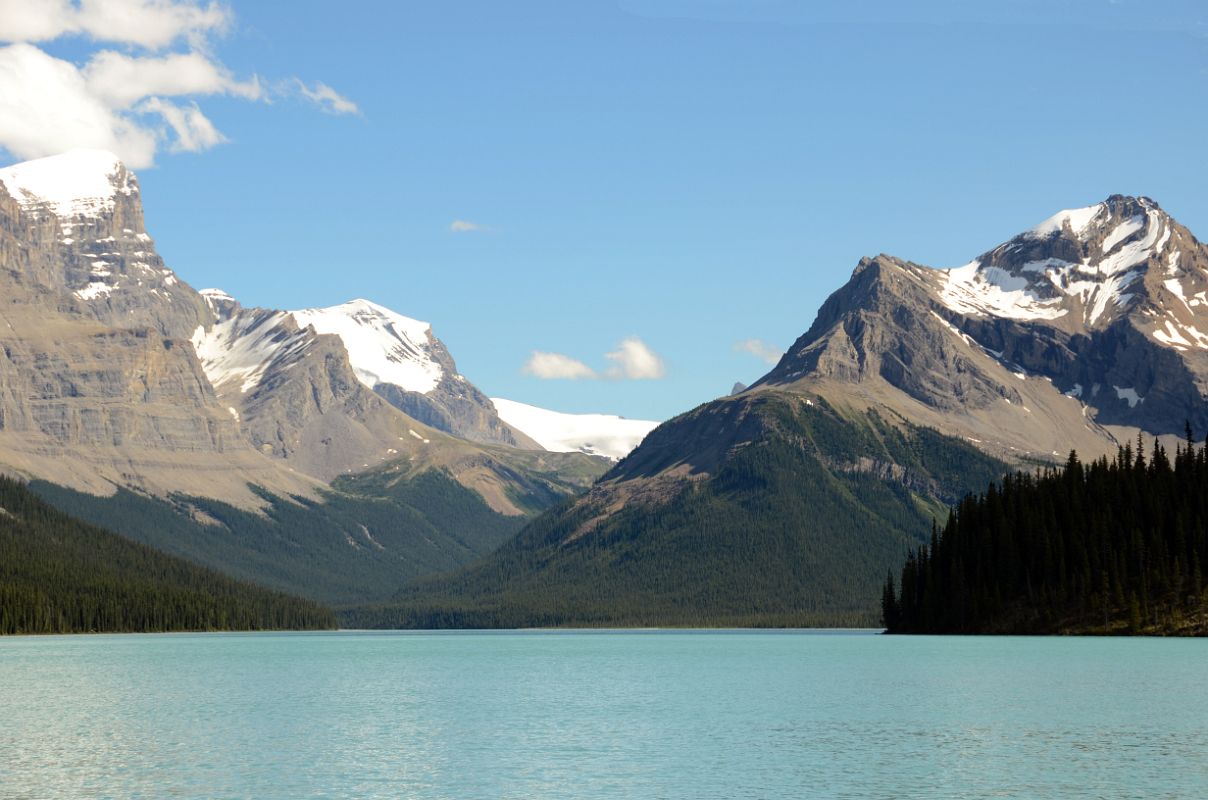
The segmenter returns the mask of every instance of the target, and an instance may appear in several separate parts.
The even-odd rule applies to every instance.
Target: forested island
[[[910,553],[896,585],[891,571],[883,591],[883,620],[888,633],[974,634],[1077,634],[1208,635],[1208,599],[1203,572],[1208,554],[1208,446],[1196,448],[1189,429],[1186,446],[1177,446],[1173,460],[1157,441],[1147,459],[1142,442],[1120,448],[1114,458],[1103,457],[1084,465],[1072,451],[1064,467],[1010,475],[978,496],[970,495],[952,510],[943,528],[934,527],[930,544]]]
[[[163,553],[77,519],[48,505],[16,480],[0,476],[0,634],[214,630],[327,629],[337,627],[333,612],[315,603],[248,584]]]

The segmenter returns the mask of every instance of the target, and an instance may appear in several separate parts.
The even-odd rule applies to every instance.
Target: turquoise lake
[[[0,798],[691,798],[1208,798],[1208,642],[1198,640],[890,637],[837,632],[641,632],[345,633],[103,635],[0,638]]]

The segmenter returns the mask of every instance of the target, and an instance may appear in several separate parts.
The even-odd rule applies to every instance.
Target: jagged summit
[[[61,154],[19,163],[0,170],[0,180],[11,195],[28,210],[35,211],[44,207],[60,218],[67,218],[79,215],[92,216],[112,210],[118,195],[135,196],[139,193],[137,179],[112,152],[94,149],[74,149]]]
[[[1062,211],[963,266],[946,271],[940,298],[946,307],[958,313],[1026,320],[1049,320],[1071,330],[1104,326],[1155,294],[1145,276],[1161,272],[1163,281],[1176,278],[1180,291],[1185,287],[1179,261],[1183,253],[1200,249],[1194,238],[1149,198],[1114,195],[1103,202],[1089,207]],[[1193,275],[1191,296],[1202,289],[1198,275]]]
[[[934,269],[885,255],[861,259],[850,280],[824,303],[811,327],[755,386],[858,395],[897,409],[905,416],[951,430],[964,429],[972,440],[995,443],[996,453],[1028,452],[1043,458],[1071,447],[1094,452],[1097,440],[1112,441],[1104,426],[1121,426],[1156,433],[1179,433],[1188,419],[1197,430],[1208,426],[1208,299],[1208,249],[1150,198],[1114,195],[1091,207],[1063,210],[957,269]]]

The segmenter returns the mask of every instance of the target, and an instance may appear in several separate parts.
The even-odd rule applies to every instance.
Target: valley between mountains
[[[1138,440],[1171,442],[1208,428],[1208,249],[1150,198],[1114,196],[1087,208],[1063,211],[956,269],[935,269],[887,255],[864,258],[773,368],[749,388],[705,403],[661,424],[604,415],[568,415],[485,395],[463,374],[431,326],[364,299],[313,309],[250,308],[218,289],[195,290],[164,264],[145,225],[137,178],[108,152],[75,151],[0,169],[0,467],[64,513],[241,582],[337,608],[346,627],[485,627],[649,625],[877,625],[883,581],[960,501],[1009,473],[1063,463],[1071,450],[1092,459]],[[25,525],[10,512],[0,526]]]

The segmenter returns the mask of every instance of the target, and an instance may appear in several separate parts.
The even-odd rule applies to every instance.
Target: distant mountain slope
[[[949,502],[997,477],[1006,467],[964,442],[865,413],[848,414],[827,404],[785,394],[766,393],[707,404],[662,426],[583,497],[562,503],[479,563],[452,575],[418,582],[389,604],[346,613],[345,624],[393,627],[476,627],[557,625],[876,625],[875,602],[886,565],[899,562]],[[675,455],[690,442],[708,446],[695,466]]]
[[[0,477],[0,634],[117,631],[310,629],[335,627],[332,612],[310,602],[240,582],[82,522],[50,507],[15,480]]]
[[[168,553],[245,580],[329,604],[366,602],[390,596],[400,584],[421,575],[452,569],[481,557],[518,530],[526,518],[497,515],[475,494],[441,473],[433,472],[389,486],[378,483],[372,493],[326,491],[318,501],[301,498],[292,501],[265,494],[263,513],[250,512],[210,498],[178,496],[162,499],[120,490],[112,497],[99,497],[40,482],[30,485],[39,495],[60,508],[72,508],[78,516]]]
[[[525,433],[547,450],[559,452],[580,452],[615,459],[622,458],[635,448],[660,423],[644,420],[633,420],[613,415],[597,414],[572,414],[553,411],[514,401],[498,398],[490,398],[501,418],[516,429]]]

